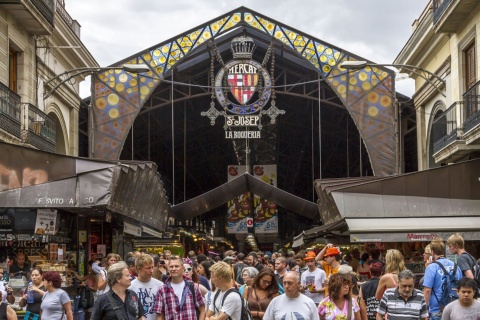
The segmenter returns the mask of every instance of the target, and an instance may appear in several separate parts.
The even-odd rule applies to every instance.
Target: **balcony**
[[[470,15],[478,4],[478,0],[433,0],[433,21],[435,32],[440,33],[456,33],[458,28],[465,23],[465,19]]]
[[[437,118],[432,122],[431,138],[434,143],[433,146],[433,151],[435,155],[438,152],[451,144],[456,141],[461,139],[461,135],[462,131],[457,127],[457,116],[461,111],[462,102],[456,102],[451,106],[443,113]]]
[[[78,20],[73,20],[61,2],[57,0],[56,11],[73,32],[77,35],[78,38],[80,38],[80,24],[76,21]]]
[[[19,139],[21,138],[21,118],[20,101],[21,97],[12,91],[6,86],[0,82],[0,129],[14,136]]]
[[[18,22],[21,25],[31,34],[38,35],[50,35],[54,25],[55,1],[57,0],[10,0],[6,2],[0,2],[0,7],[6,9]]]
[[[39,109],[30,103],[25,106],[28,108],[28,123],[29,139],[28,143],[33,146],[41,150],[52,152],[55,152],[56,140],[56,128],[55,121],[50,117]]]

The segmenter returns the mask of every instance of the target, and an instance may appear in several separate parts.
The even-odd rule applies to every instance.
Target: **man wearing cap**
[[[331,274],[335,274],[338,272],[338,268],[341,264],[341,253],[338,248],[333,246],[333,244],[329,243],[319,252],[315,259],[326,273],[327,279]]]
[[[339,268],[341,264],[341,253],[337,246],[335,248],[333,244],[329,243],[319,252],[315,259],[315,260],[322,268],[326,272],[327,283],[330,275],[337,273]],[[325,290],[325,296],[328,295],[328,287]]]
[[[362,319],[372,320],[376,319],[376,312],[379,305],[379,300],[376,300],[375,295],[378,285],[383,269],[383,265],[378,261],[370,265],[370,271],[371,278],[360,287],[359,296],[359,301],[361,316]]]
[[[301,276],[301,289],[302,293],[309,297],[314,301],[317,306],[321,302],[324,297],[324,290],[325,292],[324,284],[326,280],[326,272],[316,267],[315,258],[316,257],[315,253],[310,251],[306,253],[306,255],[304,259],[309,270],[303,272]]]

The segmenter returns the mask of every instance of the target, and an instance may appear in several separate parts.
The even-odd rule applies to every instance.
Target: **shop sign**
[[[137,236],[141,236],[142,230],[142,228],[126,222],[124,222],[124,233],[133,234],[131,235]]]
[[[440,238],[445,240],[449,238],[449,237],[456,232],[439,232],[415,233],[386,233],[364,234],[350,234],[350,241],[353,242],[420,242],[429,242],[436,238]],[[471,232],[458,232],[466,241],[471,241],[480,239],[480,231],[473,231]]]
[[[56,228],[57,210],[49,209],[37,209],[37,214],[35,228],[35,233],[38,234],[54,235],[56,232]]]
[[[406,237],[407,238],[406,241],[430,241],[437,237],[437,234],[435,233],[408,233]]]
[[[0,209],[0,233],[9,233],[13,232],[15,219],[15,213],[14,209],[9,208],[11,209]]]

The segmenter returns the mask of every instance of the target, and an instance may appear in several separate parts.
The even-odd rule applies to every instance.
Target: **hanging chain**
[[[215,83],[215,79],[214,68],[215,58],[213,54],[211,57],[210,71],[211,87],[211,97],[212,103],[215,97],[215,89],[214,87]]]
[[[270,71],[271,75],[272,91],[271,96],[272,102],[274,103],[276,98],[275,87],[274,69],[275,67],[275,56],[273,53],[271,56],[271,67]]]

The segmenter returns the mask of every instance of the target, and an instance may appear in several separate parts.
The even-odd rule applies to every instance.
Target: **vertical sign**
[[[277,205],[273,202],[256,195],[254,195],[255,233],[259,234],[262,233],[278,233],[278,226]],[[273,186],[277,187],[277,169],[276,165],[254,165],[253,170],[255,177]]]
[[[251,207],[250,200],[251,195],[250,192],[245,192],[245,193],[236,198],[231,200],[227,202],[228,212],[228,234],[247,234],[247,218],[249,213],[250,205]],[[237,166],[229,165],[227,170],[228,178],[228,182],[247,172],[245,166]]]

